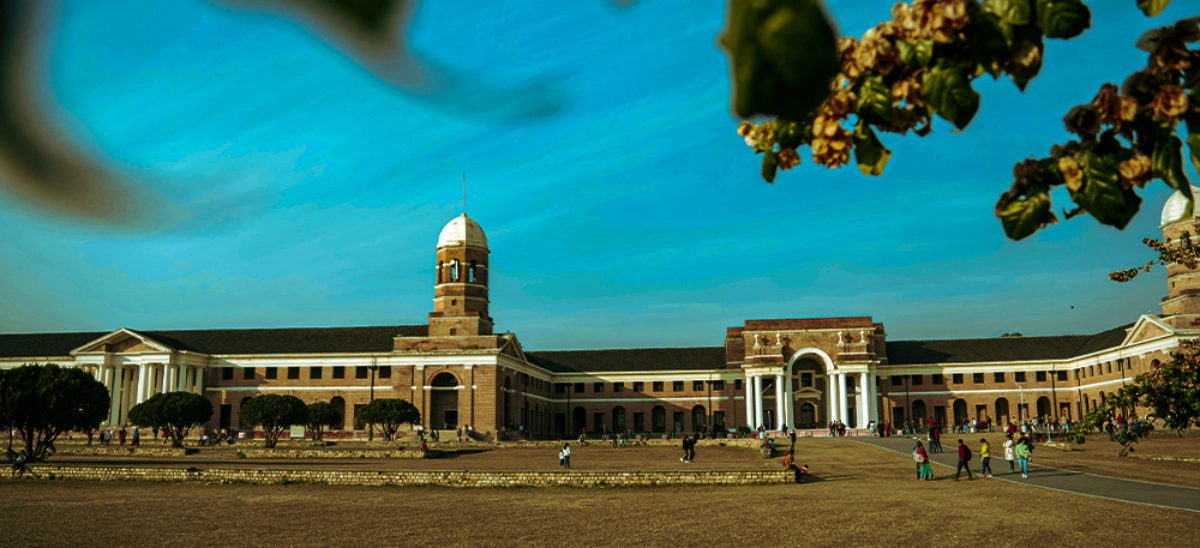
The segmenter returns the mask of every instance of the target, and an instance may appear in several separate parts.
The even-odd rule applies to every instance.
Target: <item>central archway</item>
[[[805,403],[801,405],[800,410],[799,427],[803,429],[809,429],[816,428],[816,411],[815,406],[811,403]]]
[[[443,372],[436,375],[431,382],[430,406],[428,422],[433,429],[455,429],[458,425],[458,391],[459,383],[457,379],[452,373]]]

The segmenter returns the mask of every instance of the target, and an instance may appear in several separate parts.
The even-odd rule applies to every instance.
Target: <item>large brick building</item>
[[[375,397],[401,397],[416,404],[428,429],[470,425],[479,435],[492,436],[523,426],[534,436],[575,435],[581,428],[665,432],[746,426],[814,428],[836,418],[855,428],[874,420],[935,419],[944,423],[987,418],[1003,423],[1033,416],[1079,419],[1109,392],[1119,392],[1132,377],[1165,359],[1181,337],[1195,337],[1200,329],[1200,274],[1175,264],[1168,268],[1168,291],[1160,315],[1145,314],[1128,324],[1092,335],[889,341],[883,324],[868,316],[806,319],[751,320],[727,329],[722,345],[707,347],[526,352],[514,333],[495,334],[489,311],[489,246],[482,228],[465,214],[445,225],[437,242],[433,310],[424,324],[362,327],[155,331],[123,328],[112,332],[0,334],[0,367],[49,362],[85,368],[108,387],[113,400],[108,425],[125,424],[130,407],[162,391],[190,391],[206,395],[218,410],[208,427],[242,430],[238,412],[247,399],[262,393],[294,394],[307,402],[330,401],[343,415],[333,435],[365,436],[356,411]],[[1174,238],[1198,225],[1187,200],[1176,193],[1162,211],[1163,234]]]

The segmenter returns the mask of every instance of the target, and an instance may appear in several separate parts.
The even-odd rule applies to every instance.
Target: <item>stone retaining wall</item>
[[[791,479],[790,473],[783,470],[759,471],[606,471],[584,472],[456,471],[334,471],[326,470],[182,469],[52,466],[39,465],[29,467],[40,479],[57,479],[103,481],[201,482],[216,483],[284,484],[297,483],[362,486],[433,486],[463,488],[527,487],[623,487],[747,485],[788,483]]]
[[[54,454],[61,455],[104,456],[182,456],[195,453],[197,449],[177,448],[166,448],[144,447],[99,446],[85,447],[59,447]]]
[[[299,450],[277,449],[244,449],[237,452],[239,457],[252,458],[333,458],[337,459],[354,458],[385,458],[408,459],[435,458],[440,457],[442,452],[434,450],[423,452],[419,450],[362,450],[325,448],[327,449],[305,449]]]
[[[1192,457],[1181,457],[1157,456],[1127,455],[1127,458],[1173,462],[1182,462],[1194,464],[1200,464],[1200,458]]]

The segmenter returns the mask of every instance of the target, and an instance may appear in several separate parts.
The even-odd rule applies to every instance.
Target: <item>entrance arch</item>
[[[693,432],[703,432],[706,428],[706,411],[703,405],[695,405],[692,410],[692,428]]]
[[[334,407],[335,412],[337,413],[337,420],[331,429],[338,430],[344,429],[345,421],[345,400],[340,396],[335,396],[330,400],[330,404]]]
[[[926,410],[926,406],[923,400],[918,399],[912,401],[912,419],[923,425],[927,417]]]
[[[954,425],[959,425],[964,423],[967,419],[967,405],[966,401],[962,399],[957,399],[953,404]]]
[[[431,382],[430,404],[428,422],[430,427],[440,429],[453,429],[458,427],[458,392],[459,382],[453,374],[448,372],[441,372],[434,377]]]
[[[576,407],[573,412],[573,427],[578,431],[582,431],[586,430],[587,418],[585,407]]]
[[[1052,413],[1050,399],[1045,396],[1040,396],[1037,401],[1037,411],[1039,419],[1043,419],[1050,417]]]
[[[998,423],[1002,420],[1006,423],[1011,422],[1011,418],[1009,416],[1009,405],[1007,399],[1002,396],[995,401],[994,409],[995,408],[994,422]]]

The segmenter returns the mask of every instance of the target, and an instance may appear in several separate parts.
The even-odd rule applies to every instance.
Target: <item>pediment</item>
[[[153,352],[172,352],[174,349],[142,334],[126,328],[122,328],[74,349],[70,354],[105,353],[130,353]]]
[[[1168,325],[1162,322],[1160,318],[1150,315],[1142,315],[1129,331],[1122,345],[1127,345],[1168,336],[1174,335],[1175,331]]]

